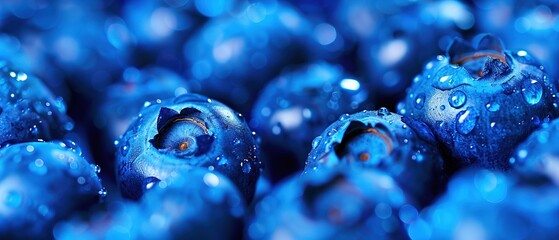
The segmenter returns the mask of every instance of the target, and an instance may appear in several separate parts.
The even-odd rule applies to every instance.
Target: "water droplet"
[[[403,141],[406,145],[409,141],[408,139],[404,139]]]
[[[153,188],[155,185],[156,184],[160,182],[160,181],[161,180],[156,177],[148,177],[143,180],[143,185],[145,189],[145,190],[149,190]]]
[[[317,137],[313,139],[312,143],[312,147],[313,149],[317,147],[319,144],[322,138],[322,136],[317,136]]]
[[[350,114],[345,113],[347,114],[342,114],[338,119],[339,121],[343,121],[350,116],[348,115]]]
[[[438,80],[442,83],[444,83],[448,81],[450,76],[447,75],[442,77]]]
[[[415,100],[414,104],[415,108],[419,110],[423,108],[425,99],[425,95],[426,94],[423,93],[419,94]]]
[[[240,167],[241,166],[243,172],[246,173],[250,173],[252,167],[251,166],[250,162],[246,159],[244,160],[240,163]]]
[[[102,189],[98,191],[99,196],[102,198],[106,197],[107,196],[107,192],[105,187],[102,187]]]
[[[495,122],[491,122],[490,125],[491,129],[492,128],[497,124]]]
[[[531,105],[537,104],[541,99],[543,94],[543,89],[541,84],[536,80],[531,79],[533,80],[527,80],[523,82],[522,87],[522,93],[526,102]]]
[[[207,100],[208,103],[211,103],[212,101],[209,97]]]
[[[26,81],[28,77],[26,73],[20,72],[18,73],[17,74],[16,80],[19,81]]]
[[[465,93],[463,91],[457,90],[450,94],[448,100],[450,105],[455,108],[459,108],[463,106],[466,102],[467,101],[467,97]]]
[[[486,109],[491,112],[495,112],[500,110],[500,105],[497,103],[490,103],[486,104]]]
[[[476,110],[472,107],[468,107],[467,110],[462,111],[457,114],[456,119],[456,128],[458,132],[464,135],[469,134],[474,128],[476,126],[479,115]]]
[[[120,151],[122,156],[126,156],[129,151],[129,143],[128,141],[123,145],[121,146]]]
[[[63,125],[65,126],[63,126],[66,131],[72,131],[74,128],[74,123],[72,121],[68,121]]]
[[[390,111],[386,108],[385,107],[381,107],[377,112],[378,115],[381,116],[386,116],[391,115]]]
[[[95,164],[92,164],[90,165],[96,174],[99,174],[101,172],[101,168],[100,166]]]
[[[440,108],[440,110],[445,110],[446,106],[445,108],[445,105],[441,105]]]
[[[9,191],[6,195],[5,199],[4,200],[4,204],[8,207],[13,208],[17,208],[21,206],[23,201],[23,197],[22,194],[16,191]]]
[[[147,107],[151,105],[151,102],[149,101],[145,101],[143,105],[145,107]]]
[[[30,153],[32,153],[35,149],[32,145],[28,145],[27,147],[26,145],[26,151]]]

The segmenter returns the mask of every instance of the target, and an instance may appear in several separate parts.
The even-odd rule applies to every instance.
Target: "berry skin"
[[[56,239],[74,239],[85,236],[89,239],[121,239],[125,237],[131,239],[241,239],[243,228],[243,215],[245,211],[244,199],[235,186],[229,179],[214,171],[198,168],[169,180],[152,184],[140,202],[113,202],[109,211],[101,213],[88,222],[84,222],[82,218],[75,218],[58,224],[55,233]]]
[[[369,94],[360,81],[350,78],[341,67],[323,62],[316,62],[301,67],[280,76],[269,83],[259,97],[252,111],[251,125],[262,139],[262,147],[266,164],[266,168],[272,182],[277,182],[285,177],[303,169],[306,158],[311,148],[312,139],[321,133],[328,124],[334,121],[343,113],[356,111],[365,108]]]
[[[559,225],[556,220],[559,215],[559,204],[556,200],[559,196],[559,191],[556,186],[545,184],[536,184],[520,181],[511,175],[485,169],[469,169],[455,175],[449,184],[447,193],[431,206],[422,210],[421,215],[408,229],[410,239],[451,239],[464,236],[474,239],[556,239],[559,233]]]
[[[57,221],[68,216],[75,211],[89,206],[98,202],[105,192],[97,175],[99,169],[85,160],[80,154],[80,149],[70,148],[73,144],[69,142],[33,142],[10,145],[0,149],[0,199],[0,236],[10,238],[52,238],[52,228]]]
[[[117,182],[124,197],[137,199],[141,197],[147,186],[155,182],[164,180],[177,174],[181,170],[187,170],[198,167],[213,169],[230,178],[239,189],[248,202],[253,198],[256,181],[260,173],[260,163],[257,157],[258,151],[255,138],[242,116],[221,103],[196,94],[185,94],[176,98],[167,100],[157,104],[153,104],[143,109],[118,142],[116,155],[117,163]]]
[[[413,84],[408,90],[408,95],[400,106],[399,113],[427,124],[433,131],[447,158],[447,168],[452,171],[470,165],[482,166],[492,169],[506,170],[510,168],[509,158],[517,145],[542,123],[548,122],[558,116],[557,93],[549,78],[531,56],[524,51],[512,52],[505,50],[500,40],[493,35],[478,35],[476,45],[472,46],[460,39],[456,39],[449,47],[446,56],[438,56],[437,59],[426,64],[422,75],[416,77]]]
[[[408,118],[403,119],[399,114],[390,113],[386,108],[382,108],[377,111],[365,111],[349,115],[342,115],[339,120],[333,123],[319,136],[312,143],[313,148],[308,156],[305,172],[322,171],[329,168],[352,166],[368,169],[377,169],[385,172],[394,178],[407,193],[423,204],[430,202],[440,190],[442,186],[442,168],[443,162],[436,145],[434,137],[428,127],[421,123]]]
[[[534,132],[523,142],[517,147],[513,155],[509,160],[511,163],[515,172],[523,177],[530,179],[549,179],[559,186],[559,174],[556,169],[556,167],[559,162],[559,119],[557,119],[548,124],[543,124],[541,129]]]
[[[250,239],[270,239],[276,237],[283,239],[402,239],[404,231],[404,224],[399,217],[399,213],[408,209],[417,211],[397,184],[391,177],[381,172],[344,169],[332,169],[311,174],[293,177],[284,182],[273,190],[271,194],[263,198],[255,207],[255,214],[247,225],[247,234]]]
[[[39,139],[47,140],[62,139],[66,133],[73,130],[74,124],[70,118],[66,115],[66,108],[62,99],[54,96],[40,80],[23,72],[17,71],[9,67],[7,62],[0,60],[0,97],[3,101],[0,101],[0,143],[32,141]]]
[[[309,57],[307,53],[307,36],[311,29],[306,19],[293,9],[282,4],[265,4],[261,2],[255,6],[244,8],[238,16],[219,17],[208,21],[200,31],[187,41],[184,47],[184,55],[189,68],[187,72],[194,83],[198,85],[199,89],[194,86],[192,90],[219,100],[244,114],[248,115],[258,93],[265,84],[280,72],[287,65],[304,62]]]

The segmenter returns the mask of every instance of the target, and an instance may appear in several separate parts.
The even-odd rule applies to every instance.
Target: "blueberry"
[[[553,181],[557,185],[559,185],[559,176],[556,170],[556,167],[559,160],[559,132],[559,120],[556,119],[550,123],[542,125],[542,128],[534,132],[523,142],[518,146],[509,160],[513,167],[514,172],[526,178],[535,180],[542,179],[540,180],[548,179]]]
[[[147,186],[158,181],[163,181],[177,174],[179,170],[187,170],[198,167],[203,167],[217,171],[230,178],[240,190],[248,202],[253,197],[256,181],[260,173],[260,165],[255,137],[245,122],[244,117],[221,103],[203,96],[194,94],[185,94],[178,97],[148,106],[141,111],[138,118],[134,120],[124,135],[118,142],[116,155],[118,184],[123,195],[128,198],[137,199],[141,197]]]
[[[241,8],[239,16],[226,16],[212,19],[197,33],[188,40],[184,47],[184,55],[189,68],[187,73],[199,86],[192,90],[219,100],[243,113],[248,115],[257,93],[266,83],[279,73],[285,65],[300,63],[307,59],[306,37],[310,27],[306,19],[294,10],[282,4],[266,4],[261,2],[246,8]]]
[[[386,172],[394,178],[407,193],[423,204],[431,201],[442,187],[442,159],[438,151],[435,140],[429,128],[422,123],[390,112],[384,107],[376,111],[365,111],[349,115],[342,115],[339,120],[333,123],[319,136],[312,143],[312,149],[308,156],[305,172],[321,171],[326,168],[353,166],[369,169],[376,169]]]
[[[413,210],[417,211],[413,205],[391,177],[380,172],[342,169],[329,170],[307,175],[293,177],[274,189],[271,194],[262,199],[255,207],[255,215],[247,222],[247,234],[250,239],[268,239],[276,237],[284,239],[402,239],[404,232],[404,223],[400,218],[402,211]]]
[[[52,228],[57,221],[68,216],[72,213],[96,203],[106,194],[97,175],[99,170],[96,166],[92,165],[81,156],[78,148],[72,148],[72,142],[31,142],[11,145],[0,149],[0,209],[2,209],[0,216],[0,235],[6,238],[52,238]]]
[[[352,112],[363,109],[370,104],[366,101],[370,95],[360,81],[352,78],[339,66],[321,62],[315,62],[283,74],[269,83],[259,97],[254,106],[252,113],[251,125],[262,138],[262,146],[270,179],[274,182],[303,169],[305,160],[311,147],[312,139],[321,133],[323,129],[345,112]]]
[[[12,68],[4,61],[0,61],[0,96],[3,100],[0,103],[0,143],[31,141],[38,139],[48,140],[57,139],[62,139],[64,135],[74,129],[74,124],[70,118],[66,115],[66,108],[62,98],[54,96],[40,80],[24,72],[18,71]]]
[[[553,79],[557,79],[559,74],[555,66],[558,59],[559,47],[555,42],[559,39],[555,26],[559,23],[557,19],[559,6],[556,1],[540,0],[519,1],[507,0],[490,1],[484,0],[475,0],[476,12],[476,27],[483,32],[490,32],[500,35],[510,49],[525,50],[534,55],[545,67],[546,71]]]
[[[113,204],[108,211],[99,214],[88,222],[75,218],[58,224],[55,229],[55,238],[60,239],[74,239],[81,236],[87,236],[93,239],[120,239],[124,237],[134,239],[240,239],[243,231],[243,216],[245,209],[243,197],[230,180],[217,172],[204,169],[195,169],[168,181],[163,181],[150,185],[150,191],[147,192],[139,203],[122,201]]]
[[[421,216],[407,229],[410,239],[449,239],[459,237],[469,237],[473,239],[553,239],[559,234],[559,225],[555,220],[559,214],[559,205],[556,200],[559,196],[559,191],[556,186],[532,184],[519,181],[514,177],[497,171],[469,169],[456,175],[449,183],[448,192],[433,205],[421,211]]]
[[[453,171],[465,166],[474,165],[495,169],[505,170],[510,168],[509,157],[517,144],[525,138],[540,125],[558,116],[557,93],[546,73],[537,65],[525,60],[528,55],[525,51],[521,52],[510,52],[505,49],[499,39],[491,35],[479,35],[477,43],[473,46],[460,39],[456,39],[449,47],[446,56],[438,56],[437,59],[426,64],[423,73],[414,79],[414,84],[408,89],[408,95],[400,106],[399,113],[411,118],[422,121],[432,129],[447,158],[447,166]]]
[[[398,99],[405,97],[405,89],[412,84],[415,75],[420,72],[423,64],[433,56],[443,51],[453,37],[460,36],[464,31],[473,28],[474,20],[472,10],[462,2],[456,1],[425,1],[412,4],[407,1],[401,1],[385,6],[384,1],[371,1],[367,11],[358,7],[353,12],[363,12],[378,20],[369,20],[371,25],[377,26],[361,30],[364,24],[354,23],[356,30],[360,29],[360,34],[366,36],[359,45],[359,62],[366,79],[375,91],[376,102],[391,109],[397,104]],[[352,21],[361,23],[356,13],[347,17]],[[397,5],[407,3],[407,7]],[[425,34],[425,29],[429,29],[429,34]],[[378,7],[380,3],[384,7]]]

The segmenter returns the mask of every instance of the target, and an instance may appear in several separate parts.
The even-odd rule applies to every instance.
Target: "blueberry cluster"
[[[375,0],[189,0],[133,1],[24,0],[0,2],[0,239],[503,239],[556,239],[559,234],[559,117],[558,78],[559,4],[548,0],[443,0],[439,1],[415,0],[381,1]]]

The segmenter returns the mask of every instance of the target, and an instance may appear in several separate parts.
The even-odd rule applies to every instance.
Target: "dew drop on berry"
[[[382,107],[378,110],[377,114],[380,116],[387,116],[391,114],[389,110],[387,108],[383,107]]]
[[[312,142],[312,147],[313,149],[317,147],[322,139],[322,136],[317,136]]]
[[[477,123],[479,116],[478,112],[472,107],[468,107],[467,110],[462,111],[457,114],[456,119],[456,128],[458,132],[464,135],[468,134],[473,130]]]
[[[450,95],[448,99],[450,105],[455,108],[459,108],[463,106],[466,102],[467,101],[467,97],[465,93],[463,91],[457,90],[450,94]]]
[[[497,103],[490,103],[486,104],[486,109],[491,112],[495,112],[500,110],[500,105]]]
[[[541,100],[543,93],[543,89],[541,84],[537,80],[529,79],[530,80],[525,80],[522,85],[522,93],[525,100],[528,104],[532,105],[536,104]]]
[[[246,173],[250,173],[251,169],[252,168],[250,163],[247,159],[243,160],[240,164],[241,167],[243,172]]]
[[[152,189],[155,185],[156,184],[160,182],[160,179],[159,179],[155,177],[148,177],[143,180],[143,185],[146,190]]]
[[[426,94],[423,93],[419,94],[415,100],[414,105],[416,109],[421,110],[423,108],[425,99],[425,95]]]
[[[129,150],[129,143],[128,141],[120,147],[120,152],[122,156],[126,156]]]

